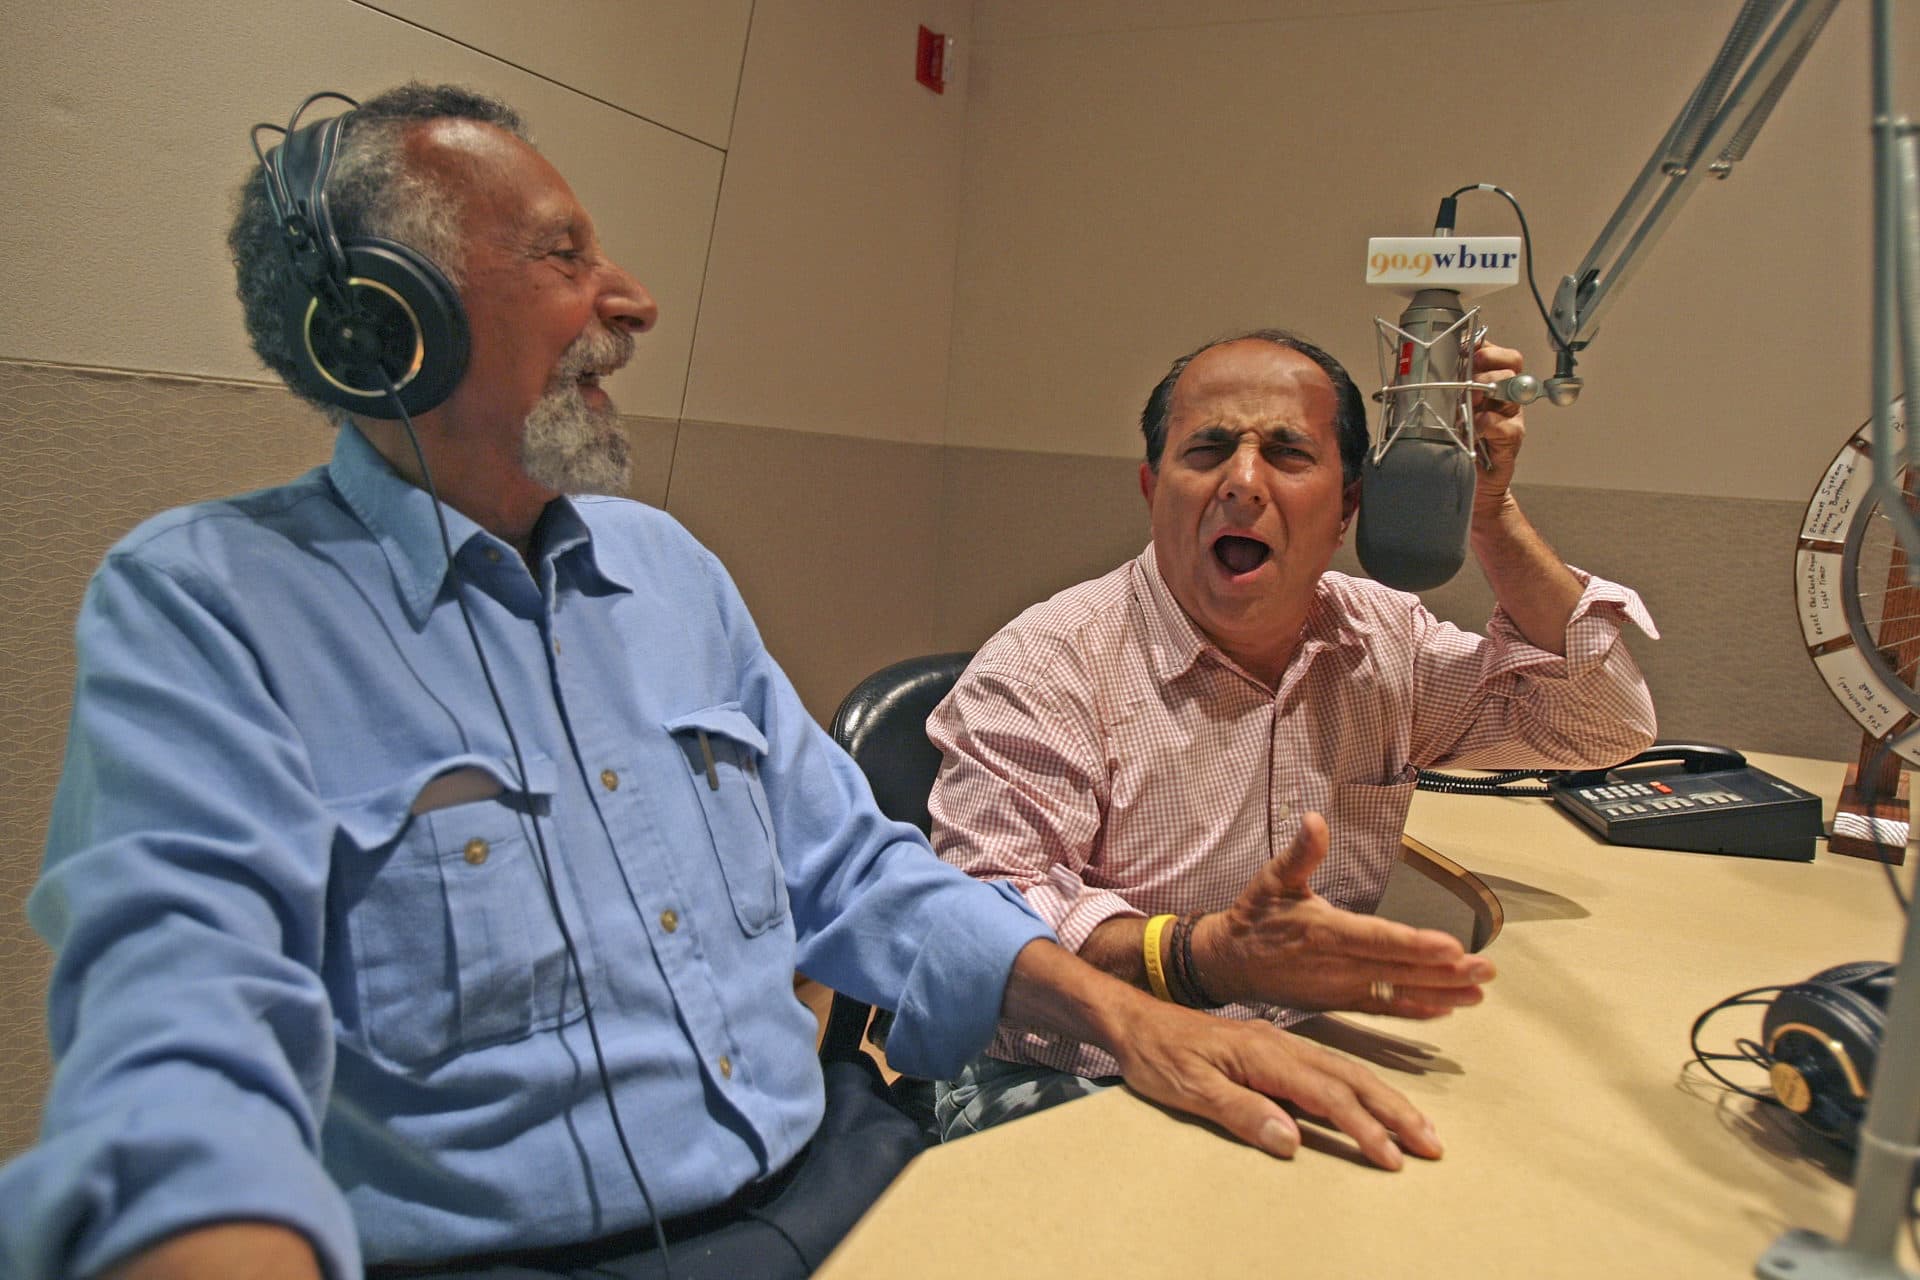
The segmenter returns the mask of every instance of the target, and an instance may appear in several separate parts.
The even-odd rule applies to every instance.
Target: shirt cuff
[[[1014,959],[1025,946],[1037,939],[1053,939],[1054,933],[1011,885],[1004,882],[970,881],[980,892],[955,902],[919,951],[907,981],[886,1046],[889,1064],[906,1074],[933,1079],[951,1078],[992,1040]]]
[[[1145,918],[1146,913],[1133,906],[1122,896],[1109,890],[1089,889],[1080,877],[1062,864],[1050,865],[1044,879],[1025,890],[1026,900],[1039,916],[1053,927],[1060,943],[1066,949],[1077,954],[1095,929],[1106,920],[1121,917]]]
[[[1633,589],[1568,566],[1583,588],[1565,629],[1565,657],[1537,648],[1525,639],[1502,606],[1496,605],[1486,633],[1494,648],[1488,663],[1490,675],[1526,669],[1543,676],[1561,675],[1576,680],[1601,665],[1618,640],[1624,622],[1629,621],[1651,639],[1659,639],[1659,632],[1640,596]]]

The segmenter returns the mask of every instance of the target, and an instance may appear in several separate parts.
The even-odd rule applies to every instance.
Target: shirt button
[[[718,1068],[723,1079],[730,1079],[732,1074],[733,1066],[730,1057],[723,1055],[718,1060]]]
[[[554,641],[553,648],[556,655],[560,655],[563,651],[561,642],[557,637]]]
[[[662,911],[659,918],[662,927],[668,934],[677,931],[678,919],[677,912],[672,909],[667,909]]]
[[[609,769],[601,771],[600,779],[604,787],[610,791],[617,790],[619,785],[619,777],[616,771]]]
[[[485,558],[491,563],[499,563],[502,558],[502,554],[498,548],[489,546],[485,548],[484,553]]]
[[[489,853],[489,846],[487,840],[480,838],[473,838],[468,841],[464,848],[463,855],[466,862],[476,866],[485,862]]]

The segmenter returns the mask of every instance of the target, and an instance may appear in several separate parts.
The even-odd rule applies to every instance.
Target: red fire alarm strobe
[[[944,65],[946,52],[949,41],[943,34],[935,32],[922,25],[919,29],[916,62],[916,78],[918,82],[936,93],[944,93]]]

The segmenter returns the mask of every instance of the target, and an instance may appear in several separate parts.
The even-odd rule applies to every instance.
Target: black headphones
[[[357,109],[358,102],[341,94],[321,91],[302,101],[286,127],[255,125],[252,144],[259,156],[259,129],[283,132],[283,141],[260,157],[265,195],[283,231],[288,260],[282,276],[281,313],[295,367],[292,380],[300,391],[318,400],[371,418],[392,419],[401,416],[391,397],[395,392],[409,414],[425,413],[445,400],[461,379],[468,362],[468,326],[456,290],[435,264],[405,245],[372,236],[341,241],[330,216],[326,186],[349,112],[301,127],[300,118],[315,101],[331,97]]]
[[[1769,1062],[1769,1082],[1776,1100],[1821,1132],[1851,1144],[1865,1113],[1878,1052],[1885,1035],[1887,1002],[1896,977],[1894,965],[1874,962],[1856,962],[1825,969],[1805,981],[1783,988],[1764,1012],[1761,1043]]]
[[[1895,965],[1867,960],[1827,968],[1796,984],[1755,988],[1726,998],[1699,1015],[1690,1034],[1696,1059],[1718,1082],[1743,1095],[1785,1107],[1817,1132],[1853,1147],[1865,1116],[1877,1058],[1885,1034],[1888,1002],[1896,976]],[[1725,1010],[1742,1006],[1764,1006],[1760,1041],[1737,1038],[1734,1053],[1709,1051],[1701,1046],[1701,1030],[1710,1019]],[[1767,1072],[1767,1088],[1755,1088],[1723,1075],[1714,1064],[1727,1061],[1744,1062]]]

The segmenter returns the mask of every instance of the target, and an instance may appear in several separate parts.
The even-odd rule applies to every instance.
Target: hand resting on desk
[[[1386,1169],[1400,1169],[1403,1151],[1434,1159],[1443,1153],[1431,1123],[1403,1096],[1364,1067],[1260,1021],[1232,1021],[1162,1001],[1083,962],[1050,941],[1034,941],[1019,953],[1006,989],[1002,1018],[1065,1033],[1107,1049],[1118,1061],[1125,1081],[1146,1098],[1216,1123],[1242,1141],[1278,1157],[1290,1157],[1300,1146],[1300,1130],[1281,1100],[1329,1121],[1353,1139],[1367,1159]]]

